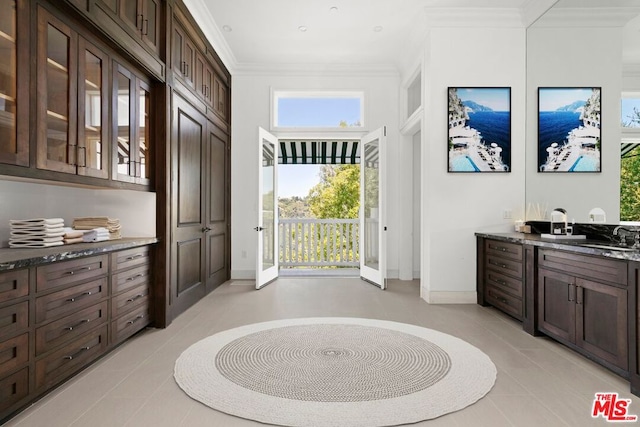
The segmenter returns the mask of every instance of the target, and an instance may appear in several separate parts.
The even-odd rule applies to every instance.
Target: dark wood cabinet
[[[153,147],[151,119],[151,95],[150,82],[140,75],[133,72],[122,64],[114,61],[112,106],[114,119],[112,124],[113,140],[112,176],[117,180],[139,184],[149,185],[151,178],[151,166],[150,161]]]
[[[173,23],[172,46],[171,52],[172,62],[172,68],[175,75],[185,82],[184,83],[192,89],[196,88],[195,70],[196,58],[196,54],[197,50],[195,44],[191,39],[180,21],[174,19]]]
[[[159,0],[97,0],[96,2],[99,8],[109,12],[115,23],[119,25],[124,31],[132,35],[140,44],[144,44],[153,52],[157,55],[160,51],[160,35],[162,31],[161,18],[161,4]],[[109,32],[114,32],[114,28],[109,28]]]
[[[0,50],[2,54],[0,58],[0,163],[11,164],[21,166],[29,166],[29,71],[29,40],[25,31],[17,31],[18,27],[29,28],[29,13],[27,2],[14,0],[3,3],[3,12],[0,17]]]
[[[213,108],[215,113],[221,118],[225,121],[229,120],[228,102],[228,98],[229,88],[226,82],[217,75],[216,75],[214,79],[213,92]]]
[[[626,262],[611,260],[552,250],[540,250],[538,274],[538,328],[543,332],[562,341],[610,366],[624,371],[628,369],[627,281]],[[598,274],[590,274],[595,269]]]
[[[524,269],[523,246],[519,244],[488,239],[480,239],[481,251],[479,255],[478,264],[481,268],[478,283],[482,285],[478,290],[479,298],[481,297],[483,304],[489,304],[514,317],[519,320],[523,320],[524,304],[524,295],[523,275]]]
[[[38,115],[37,128],[37,167],[41,169],[108,179],[107,156],[108,149],[107,140],[108,104],[107,55],[82,37],[45,9],[39,6],[37,10],[38,17],[37,106]]]

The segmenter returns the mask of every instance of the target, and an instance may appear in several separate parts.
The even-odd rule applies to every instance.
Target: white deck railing
[[[328,266],[355,267],[359,266],[359,219],[279,219],[279,236],[280,255],[279,262],[281,267],[321,267]]]

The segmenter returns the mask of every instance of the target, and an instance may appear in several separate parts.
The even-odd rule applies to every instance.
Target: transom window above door
[[[364,92],[350,91],[274,91],[272,93],[272,130],[291,130],[346,131],[362,131],[364,124]]]

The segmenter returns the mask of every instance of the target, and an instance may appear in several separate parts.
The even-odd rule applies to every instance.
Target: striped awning
[[[278,164],[358,164],[360,161],[359,140],[287,140],[281,139],[279,142]]]
[[[621,144],[621,158],[632,157],[636,156],[640,154],[636,148],[640,146],[640,142],[635,142],[631,143],[625,143]]]

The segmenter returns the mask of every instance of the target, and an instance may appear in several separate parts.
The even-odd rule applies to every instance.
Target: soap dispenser
[[[555,208],[551,213],[550,217],[551,221],[551,235],[567,235],[567,217],[566,210],[562,208]]]

